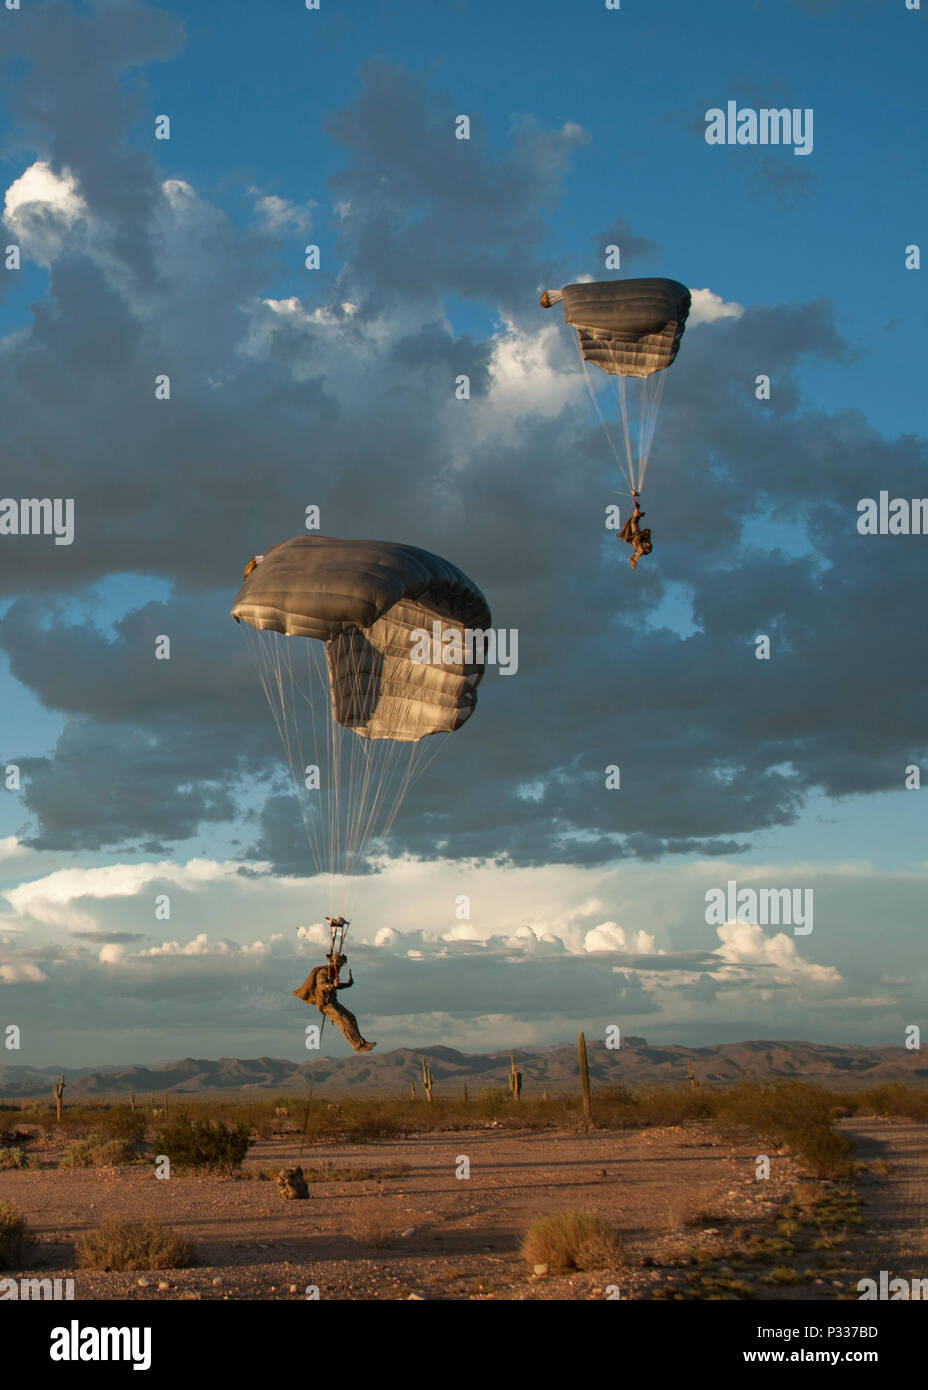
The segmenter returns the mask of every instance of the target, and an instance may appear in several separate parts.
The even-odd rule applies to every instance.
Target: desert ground
[[[82,1169],[52,1167],[62,1154],[47,1140],[32,1148],[30,1168],[0,1172],[0,1196],[20,1206],[39,1240],[27,1272],[34,1277],[73,1277],[77,1299],[305,1299],[313,1285],[326,1300],[565,1300],[682,1298],[856,1299],[856,1280],[888,1268],[895,1275],[922,1277],[928,1268],[928,1124],[856,1116],[840,1126],[858,1141],[861,1162],[859,1224],[838,1221],[817,1243],[794,1234],[788,1206],[797,1187],[825,1193],[833,1184],[809,1182],[800,1161],[786,1153],[773,1154],[769,1180],[755,1178],[756,1143],[731,1141],[705,1122],[633,1131],[507,1132],[494,1127],[379,1142],[300,1145],[298,1134],[258,1141],[250,1150],[240,1177],[177,1174],[159,1181],[150,1163]],[[88,1271],[76,1267],[75,1240],[108,1216],[158,1219],[195,1241],[199,1262],[192,1268],[144,1274]],[[520,1257],[520,1238],[535,1218],[578,1208],[593,1211],[619,1229],[623,1254],[612,1267],[564,1274],[536,1272]],[[273,1177],[279,1169],[298,1164],[311,1175],[308,1200],[282,1200]],[[469,1160],[470,1177],[458,1177],[462,1156]]]

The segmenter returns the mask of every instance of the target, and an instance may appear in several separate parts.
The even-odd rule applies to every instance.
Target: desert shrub
[[[494,1112],[498,1109],[509,1105],[511,1100],[510,1092],[500,1087],[484,1087],[476,1098],[476,1105],[482,1110],[487,1110]]]
[[[802,1131],[788,1136],[788,1140],[810,1167],[814,1176],[836,1180],[845,1180],[853,1177],[855,1169],[854,1160],[854,1145],[847,1137],[825,1127],[810,1127]]]
[[[126,1141],[130,1144],[144,1142],[146,1127],[146,1115],[140,1110],[133,1111],[127,1107],[113,1107],[101,1113],[97,1121],[100,1134],[108,1139]]]
[[[744,1083],[717,1095],[716,1112],[720,1119],[747,1126],[766,1141],[776,1145],[785,1145],[807,1162],[815,1176],[839,1180],[852,1176],[854,1147],[851,1141],[834,1130],[835,1095],[821,1087],[807,1083],[779,1082],[772,1085]]]
[[[362,1245],[375,1249],[384,1249],[388,1247],[393,1237],[393,1231],[385,1220],[375,1215],[356,1220],[352,1229],[356,1240]]]
[[[80,1268],[116,1271],[137,1271],[188,1267],[196,1261],[196,1247],[185,1237],[156,1221],[131,1221],[118,1217],[105,1220],[96,1230],[87,1233],[77,1243],[78,1264]]]
[[[35,1243],[35,1238],[29,1228],[23,1213],[10,1202],[0,1200],[0,1269],[19,1269],[25,1267],[30,1252]]]
[[[91,1135],[86,1138],[72,1142],[65,1151],[61,1161],[62,1167],[78,1167],[111,1166],[134,1161],[138,1156],[132,1143],[123,1139],[105,1139],[100,1135]]]
[[[61,1160],[61,1167],[92,1167],[94,1163],[94,1151],[95,1147],[92,1141],[87,1138],[70,1143]]]
[[[0,1148],[0,1170],[7,1169],[20,1169],[28,1167],[28,1157],[20,1147]]]
[[[858,1102],[858,1111],[870,1112],[880,1115],[892,1115],[924,1121],[928,1119],[928,1087],[914,1088],[900,1083],[888,1083],[865,1090],[853,1098]]]
[[[240,1166],[250,1145],[250,1128],[246,1123],[227,1126],[220,1121],[213,1123],[205,1119],[195,1120],[186,1114],[181,1114],[159,1132],[155,1140],[155,1152],[168,1156],[173,1167],[209,1168],[230,1171]]]
[[[561,1273],[572,1269],[583,1270],[597,1269],[612,1265],[621,1257],[621,1238],[615,1230],[592,1211],[570,1210],[551,1217],[540,1217],[534,1221],[524,1237],[521,1248],[522,1257],[528,1265],[546,1264],[552,1273]]]
[[[133,1144],[128,1139],[114,1138],[95,1145],[92,1150],[92,1160],[95,1165],[117,1165],[136,1161],[137,1153]]]

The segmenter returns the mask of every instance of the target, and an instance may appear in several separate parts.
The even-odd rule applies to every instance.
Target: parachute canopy
[[[641,489],[650,456],[666,377],[665,370],[675,360],[691,305],[690,291],[678,281],[662,278],[637,279],[570,284],[561,290],[545,291],[539,303],[546,309],[563,300],[565,321],[577,330],[577,348],[588,390],[615,458],[622,468],[634,493]],[[620,452],[599,406],[588,369],[590,361],[614,378],[625,447]],[[625,378],[639,379],[630,408]],[[632,441],[637,415],[637,445]]]
[[[546,308],[563,300],[566,323],[576,328],[583,360],[596,364],[612,375],[643,378],[667,368],[675,360],[691,304],[690,290],[678,282],[663,278],[636,279],[572,284],[560,291],[546,291],[540,302]]]
[[[442,641],[447,630],[482,630],[490,627],[491,615],[483,594],[463,572],[446,560],[416,547],[388,542],[300,536],[269,548],[257,563],[251,562],[232,609],[232,617],[258,630],[325,642],[332,718],[364,739],[416,742],[431,734],[456,730],[471,716],[485,666],[482,660],[467,661],[468,647],[457,653],[462,660],[441,660],[450,650]],[[428,660],[414,660],[413,630],[426,630],[432,639]],[[273,678],[280,681],[282,669],[278,653]]]

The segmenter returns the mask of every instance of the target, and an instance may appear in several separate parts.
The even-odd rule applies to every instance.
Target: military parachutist
[[[638,491],[632,491],[635,503],[633,515],[628,519],[618,535],[620,539],[633,546],[634,553],[629,558],[630,567],[635,570],[641,556],[651,553],[652,547],[650,528],[641,528],[639,519],[646,514],[640,509],[640,495]]]
[[[377,1043],[365,1040],[360,1033],[355,1015],[338,1001],[337,991],[352,987],[354,982],[350,967],[348,981],[339,981],[339,972],[348,962],[341,948],[349,922],[340,916],[325,918],[331,927],[331,942],[325,965],[315,967],[301,986],[292,992],[295,996],[313,1005],[342,1032],[356,1052],[370,1051]]]

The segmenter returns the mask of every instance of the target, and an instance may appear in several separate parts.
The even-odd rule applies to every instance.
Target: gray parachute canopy
[[[690,292],[683,284],[666,278],[641,278],[604,282],[576,283],[564,287],[562,291],[545,291],[540,302],[546,308],[563,300],[566,323],[576,328],[583,360],[595,363],[608,373],[619,376],[645,378],[670,366],[676,356],[691,304]]]
[[[236,621],[298,639],[317,639],[325,643],[333,718],[363,738],[415,742],[430,734],[455,730],[469,718],[476,704],[476,688],[485,670],[482,645],[454,652],[452,628],[460,633],[489,629],[492,617],[483,594],[461,570],[440,557],[413,546],[376,541],[300,536],[271,547],[256,564],[251,563],[231,611]],[[428,661],[413,660],[412,632],[424,628],[433,638]],[[441,645],[447,633],[452,645]]]

